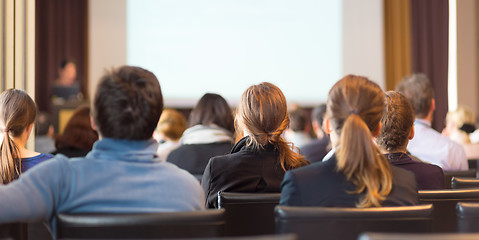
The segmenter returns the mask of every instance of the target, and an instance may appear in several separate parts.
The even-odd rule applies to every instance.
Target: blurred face
[[[59,71],[60,79],[62,85],[73,85],[74,82],[76,77],[76,67],[74,63],[68,63],[64,68]]]

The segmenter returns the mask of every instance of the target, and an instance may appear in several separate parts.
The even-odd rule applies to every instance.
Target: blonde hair
[[[280,89],[271,83],[264,82],[250,87],[242,94],[235,120],[236,126],[249,132],[249,139],[246,144],[256,149],[263,149],[268,144],[272,144],[279,153],[279,163],[284,171],[302,166],[307,165],[307,161],[300,155],[291,150],[291,146],[285,140],[282,135],[283,131],[289,126],[289,119],[287,109],[287,105],[285,97]]]
[[[475,118],[474,114],[471,109],[465,106],[459,106],[456,110],[452,112],[448,112],[446,116],[446,121],[451,121],[458,129],[462,127],[465,124],[475,125]]]
[[[352,182],[356,186],[356,190],[351,192],[351,194],[360,194],[365,192],[364,195],[356,205],[358,207],[376,207],[381,206],[381,202],[385,200],[392,188],[392,176],[390,166],[373,141],[372,131],[377,131],[383,114],[385,110],[385,95],[378,85],[364,77],[351,75],[348,75],[336,83],[329,92],[327,103],[327,109],[326,118],[328,118],[334,131],[340,136],[340,146],[336,153],[338,171],[342,172],[346,176],[347,180]]]
[[[12,181],[20,175],[22,171],[21,166],[21,158],[19,148],[14,142],[12,137],[20,137],[28,126],[35,122],[36,114],[36,106],[33,100],[29,97],[27,93],[21,90],[15,89],[10,89],[0,93],[0,120],[2,124],[4,137],[0,149],[1,156],[0,163],[0,174],[2,183],[8,183]]]
[[[164,134],[167,137],[175,141],[179,140],[186,128],[186,119],[183,114],[173,109],[165,109],[160,117],[156,130],[156,132]]]

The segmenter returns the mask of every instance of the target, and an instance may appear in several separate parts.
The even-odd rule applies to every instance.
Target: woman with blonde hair
[[[209,208],[217,207],[217,195],[218,191],[233,192],[280,192],[280,185],[286,171],[301,166],[307,165],[307,161],[301,156],[293,151],[290,144],[286,142],[282,135],[289,123],[286,99],[278,87],[270,83],[265,82],[250,87],[242,94],[236,115],[235,122],[238,132],[244,133],[244,137],[236,143],[230,154],[211,158],[205,170],[202,181],[202,185],[207,198],[206,203]]]
[[[52,158],[53,156],[49,154],[39,153],[26,149],[25,145],[31,133],[36,117],[36,105],[26,92],[16,89],[10,89],[0,93],[0,124],[3,135],[3,139],[0,148],[1,155],[0,164],[0,169],[1,183],[5,184],[10,182],[19,177],[22,172],[26,171],[35,165],[45,160]]]
[[[348,75],[336,83],[329,92],[327,103],[327,110],[324,123],[326,132],[330,135],[333,148],[322,162],[315,163],[303,168],[288,171],[283,179],[280,204],[294,206],[316,206],[373,207],[418,204],[417,188],[413,173],[390,165],[373,141],[374,137],[378,135],[381,127],[380,122],[385,110],[385,95],[378,85],[364,77]]]
[[[179,147],[180,144],[179,141],[183,134],[186,128],[186,119],[183,114],[176,110],[172,109],[165,109],[160,117],[157,127],[154,133],[154,137],[159,143],[157,151],[157,155],[161,161],[166,161],[168,155],[172,151]]]

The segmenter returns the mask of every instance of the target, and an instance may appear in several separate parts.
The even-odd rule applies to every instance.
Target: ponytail
[[[18,147],[10,136],[8,129],[6,126],[2,143],[0,146],[1,160],[0,158],[1,175],[1,179],[3,184],[7,184],[17,178],[21,173],[21,160]]]

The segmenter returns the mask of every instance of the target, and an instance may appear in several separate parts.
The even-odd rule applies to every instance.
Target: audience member
[[[204,209],[204,194],[197,180],[190,174],[169,163],[159,162],[155,157],[158,144],[152,137],[163,108],[163,101],[159,82],[152,72],[136,67],[125,66],[108,73],[101,78],[95,95],[92,109],[95,127],[101,137],[95,144],[92,151],[84,158],[69,159],[60,155],[35,167],[7,186],[0,186],[0,222],[22,222],[42,219],[53,220],[55,213],[87,213],[102,212],[107,213],[183,211]]]
[[[286,141],[293,143],[295,147],[301,148],[303,146],[311,142],[312,138],[306,130],[307,122],[307,118],[304,109],[299,107],[289,112],[290,126],[285,130],[284,135]]]
[[[217,195],[218,191],[235,192],[280,192],[280,187],[285,171],[308,164],[303,157],[293,151],[282,135],[289,123],[286,100],[280,89],[271,83],[262,83],[250,87],[242,94],[235,118],[237,132],[244,132],[244,137],[236,143],[230,154],[211,158],[205,170],[202,181],[202,185],[207,197],[207,208],[217,208]]]
[[[158,123],[156,130],[154,134],[155,139],[159,142],[159,146],[157,152],[159,159],[165,161],[170,152],[179,147],[179,141],[182,135],[186,128],[186,120],[183,114],[173,109],[165,109],[162,114]]]
[[[62,134],[57,136],[55,140],[55,144],[56,150],[51,154],[62,154],[70,158],[75,157],[81,157],[86,156],[87,153],[91,151],[93,145],[98,139],[98,135],[96,131],[92,129],[91,125],[90,116],[90,106],[82,106],[75,110],[75,111],[67,123],[64,129]]]
[[[25,148],[26,144],[32,131],[36,116],[36,106],[33,100],[29,97],[27,93],[22,90],[14,89],[10,89],[0,93],[0,122],[3,136],[0,148],[1,155],[0,166],[1,183],[5,184],[10,182],[19,177],[21,173],[28,170],[37,164],[53,157],[53,155],[35,152]]]
[[[401,167],[414,173],[419,190],[445,189],[444,174],[442,169],[438,166],[412,159],[407,152],[408,141],[414,137],[414,112],[412,107],[408,100],[400,93],[392,91],[386,92],[386,113],[383,117],[381,123],[382,127],[379,135],[377,138],[377,142],[385,156],[393,166]]]
[[[312,122],[312,127],[314,132],[317,138],[310,143],[300,147],[301,153],[305,158],[307,160],[312,163],[316,162],[320,162],[326,155],[331,148],[328,134],[325,133],[323,129],[323,122],[324,116],[326,112],[326,104],[321,104],[313,109],[311,116]]]
[[[50,153],[54,151],[55,149],[55,142],[53,137],[54,133],[54,128],[51,122],[51,119],[48,113],[44,112],[39,112],[39,113],[36,120],[36,125],[35,130],[36,128],[35,141],[35,151],[43,153]]]
[[[183,135],[180,140],[180,146],[169,154],[167,161],[173,163],[195,175],[202,176],[209,159],[212,157],[226,154],[230,152],[233,145],[234,122],[232,112],[228,104],[224,98],[217,94],[206,93],[199,101],[190,114],[189,119],[189,123],[190,127],[184,131]]]
[[[405,78],[396,86],[396,90],[404,95],[410,102],[415,112],[416,119],[414,124],[415,132],[415,137],[409,143],[407,148],[410,153],[418,157],[422,160],[439,166],[445,171],[468,170],[468,162],[463,148],[461,145],[442,135],[438,132],[431,128],[431,123],[435,108],[434,91],[428,78],[423,74],[414,74],[409,77]]]
[[[469,135],[476,130],[475,125],[475,117],[473,112],[468,108],[464,106],[460,106],[454,111],[447,113],[446,118],[446,125],[442,132],[442,135],[446,136],[453,140],[462,145],[466,144],[470,144],[471,142]]]
[[[416,183],[412,172],[390,165],[374,143],[373,138],[378,135],[381,127],[380,122],[385,109],[385,96],[378,85],[364,77],[348,75],[336,83],[329,92],[327,103],[327,111],[324,125],[326,132],[330,134],[333,150],[327,155],[323,161],[304,167],[286,172],[282,185],[280,204],[294,206],[316,206],[369,207],[406,205],[418,204],[418,197]]]

